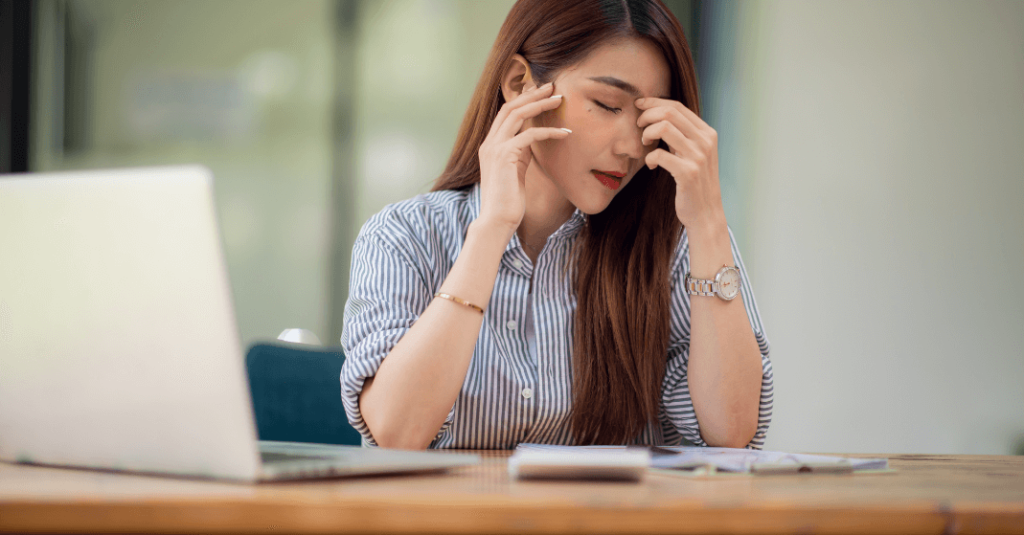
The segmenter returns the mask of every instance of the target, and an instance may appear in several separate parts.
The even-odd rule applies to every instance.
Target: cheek
[[[599,109],[594,104],[582,99],[564,106],[563,116],[565,121],[584,131],[589,134],[594,133],[596,130],[607,127],[601,120],[600,113],[603,111]],[[567,126],[568,128],[573,129],[573,126]]]
[[[586,129],[591,130],[600,123],[599,113],[602,112],[597,107],[582,97],[571,95],[565,95],[561,105],[556,109],[540,114],[531,121],[534,126],[561,128],[568,128],[576,133],[577,129]]]
[[[594,162],[596,153],[607,144],[607,135],[614,126],[614,121],[602,120],[601,110],[581,97],[568,97],[558,109],[547,112],[535,118],[535,126],[568,128],[574,132],[566,139],[545,141],[534,144],[534,156],[554,180],[575,175],[590,168]]]
[[[574,102],[570,99],[557,109],[538,117],[538,126],[548,126],[558,128],[567,128],[573,131],[566,139],[546,141],[539,144],[543,154],[541,156],[553,165],[566,164],[585,159],[584,155],[588,152],[587,148],[595,145],[595,134],[599,128],[595,116],[596,110],[588,111],[588,106],[579,102]]]

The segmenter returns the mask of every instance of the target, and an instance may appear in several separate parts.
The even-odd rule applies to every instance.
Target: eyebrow
[[[602,76],[598,77],[590,77],[589,80],[608,85],[617,88],[630,94],[637,98],[643,98],[644,96],[640,90],[635,86],[627,82],[617,78],[609,76]],[[669,97],[659,97],[659,98],[666,99]]]
[[[639,99],[643,96],[639,89],[635,86],[618,78],[607,76],[602,76],[598,77],[589,77],[590,80],[617,88],[631,94]]]

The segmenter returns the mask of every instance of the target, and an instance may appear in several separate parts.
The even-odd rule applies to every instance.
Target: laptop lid
[[[211,172],[201,166],[7,176],[0,179],[0,460],[251,480],[259,474],[259,455],[243,359],[213,201]]]

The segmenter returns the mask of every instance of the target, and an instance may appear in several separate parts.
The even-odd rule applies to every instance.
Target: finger
[[[646,127],[641,134],[641,138],[642,144],[646,146],[659,140],[665,141],[672,150],[673,153],[694,157],[703,155],[703,153],[697,143],[683,135],[674,124],[666,120],[663,120]]]
[[[561,105],[563,100],[561,95],[555,95],[536,101],[527,103],[511,111],[502,125],[500,125],[496,135],[500,139],[507,139],[512,137],[519,133],[522,128],[525,121],[547,111],[555,109]]]
[[[675,106],[658,106],[644,110],[637,120],[637,126],[643,128],[649,125],[662,121],[669,121],[675,124],[685,136],[688,130],[692,130],[698,132],[702,131],[698,125],[693,122],[691,118]]]
[[[520,149],[530,146],[533,142],[551,139],[564,139],[571,134],[571,130],[562,128],[546,127],[533,127],[525,130],[514,137],[508,142],[510,147],[516,149]]]
[[[553,88],[553,84],[549,83],[538,87],[535,86],[525,90],[515,98],[505,103],[498,111],[489,131],[489,136],[497,131],[500,126],[511,111],[523,103],[543,97],[550,93]]]
[[[638,108],[644,111],[659,107],[668,107],[673,109],[679,113],[681,117],[686,117],[689,121],[695,125],[698,130],[706,132],[713,129],[692,110],[677,100],[663,99],[652,97],[647,98],[637,99],[634,103]]]
[[[650,170],[656,167],[661,167],[667,170],[676,179],[690,178],[696,175],[699,171],[696,164],[690,160],[678,157],[660,148],[648,154],[645,158],[645,163]]]
[[[703,129],[692,121],[691,118],[673,106],[660,106],[648,109],[643,112],[637,122],[640,128],[666,121],[672,124],[685,137],[695,142],[703,149],[708,150],[713,147],[713,142],[715,138],[710,135],[708,131]],[[709,127],[710,133],[715,131]]]
[[[515,98],[505,104],[500,108],[493,121],[488,136],[493,135],[505,121],[508,116],[513,110],[522,105],[529,102],[535,101],[548,96],[553,89],[553,84],[550,82],[539,87],[530,89],[525,91]]]

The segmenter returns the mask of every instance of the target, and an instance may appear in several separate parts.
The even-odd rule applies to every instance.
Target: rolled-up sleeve
[[[364,445],[376,446],[375,442],[361,414],[359,399],[366,379],[374,376],[382,362],[430,303],[432,293],[426,272],[416,267],[416,254],[400,250],[376,233],[364,227],[353,246],[348,299],[346,303],[341,341],[345,354],[345,359],[341,372],[341,395],[349,423],[363,436]],[[439,434],[452,425],[454,406]]]
[[[674,282],[671,299],[670,343],[662,391],[662,401],[667,418],[679,433],[687,440],[698,446],[707,446],[700,434],[700,425],[694,410],[687,380],[690,338],[690,298],[685,289],[684,278],[689,269],[688,243],[684,233],[676,266],[673,272]],[[733,256],[742,278],[741,297],[761,354],[762,377],[757,431],[746,447],[752,449],[762,449],[772,415],[773,405],[773,372],[769,356],[769,342],[765,334],[752,289],[735,240],[730,229]]]

